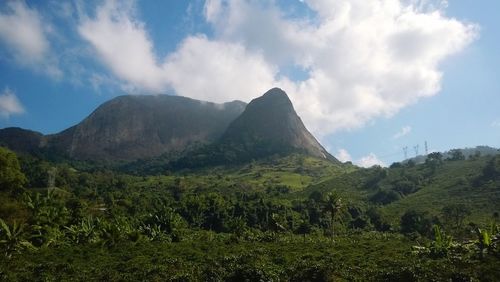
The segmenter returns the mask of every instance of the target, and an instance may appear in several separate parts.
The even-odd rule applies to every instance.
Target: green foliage
[[[449,160],[454,161],[458,161],[465,160],[465,156],[464,155],[460,149],[453,149],[449,151],[449,156],[450,154]]]
[[[485,223],[498,208],[500,193],[494,171],[495,161],[491,157],[441,162],[433,169],[429,163],[411,166],[403,165],[386,168],[359,169],[352,166],[342,166],[297,154],[281,158],[273,158],[232,167],[218,167],[202,170],[164,175],[145,176],[129,175],[105,169],[81,171],[67,164],[23,161],[23,169],[29,177],[26,194],[1,198],[0,203],[13,202],[9,215],[0,227],[0,251],[12,259],[0,261],[0,280],[69,280],[75,277],[80,280],[227,281],[256,280],[269,281],[410,280],[491,280],[499,275],[495,267],[499,264],[498,229],[485,229]],[[44,176],[43,171],[53,171],[53,186]],[[424,246],[416,254],[410,253],[413,245]],[[469,231],[476,227],[481,230],[475,234]],[[438,217],[443,220],[444,226],[439,225]],[[476,225],[466,225],[470,221]]]
[[[442,213],[445,223],[446,224],[455,230],[460,228],[463,227],[463,224],[466,217],[471,214],[470,210],[466,205],[457,203],[447,204],[442,210]]]
[[[484,168],[482,178],[487,181],[490,180],[500,180],[500,155],[497,155],[490,160]]]
[[[490,227],[484,229],[476,228],[477,241],[476,242],[480,259],[482,260],[485,258],[485,254],[488,253],[496,254],[498,257],[500,249],[499,247],[500,239],[500,234],[498,226],[494,223],[491,223]]]
[[[405,212],[401,218],[400,227],[401,225],[401,232],[406,234],[417,233],[421,235],[429,235],[433,224],[433,220],[427,213],[414,210],[409,210]]]
[[[377,193],[373,195],[370,199],[373,203],[385,205],[396,201],[400,199],[401,199],[401,195],[397,192],[393,190],[384,190],[380,189]]]
[[[0,219],[0,245],[3,251],[5,256],[9,258],[11,257],[13,253],[18,253],[26,249],[35,249],[29,241],[25,240],[24,228],[24,224],[19,224],[15,221],[12,225],[8,225],[3,219]]]
[[[27,180],[23,173],[21,171],[20,165],[16,154],[6,148],[0,147],[0,190],[7,191],[16,191],[23,187]]]
[[[444,257],[448,256],[448,254],[452,246],[453,241],[452,237],[445,234],[438,225],[434,225],[433,227],[434,235],[434,239],[431,243],[430,248],[430,253],[432,257]]]

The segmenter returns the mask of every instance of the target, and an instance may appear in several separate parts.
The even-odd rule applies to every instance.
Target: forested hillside
[[[389,168],[376,167],[365,169],[298,154],[285,157],[272,157],[230,168],[224,166],[150,176],[130,175],[120,171],[81,165],[77,169],[69,163],[53,163],[28,155],[18,155],[4,148],[0,150],[0,181],[2,189],[0,200],[0,279],[8,281],[25,280],[77,280],[242,281],[277,281],[390,280],[469,280],[494,281],[499,276],[500,254],[498,223],[500,192],[500,157],[477,156],[467,159],[443,159],[439,153],[432,153],[424,164],[394,164]]]

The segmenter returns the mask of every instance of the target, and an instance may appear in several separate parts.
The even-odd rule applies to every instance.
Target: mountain
[[[46,143],[46,138],[42,133],[37,132],[16,127],[9,127],[11,128],[0,129],[0,146],[4,146],[18,152],[25,152],[32,153],[42,146]]]
[[[211,103],[178,96],[161,95],[153,96],[141,95],[143,96],[121,96],[104,103],[80,123],[57,134],[44,136],[39,133],[18,129],[6,129],[0,130],[0,142],[17,151],[29,151],[40,149],[67,156],[74,159],[85,160],[129,161],[139,159],[155,157],[165,153],[181,152],[193,147],[213,142],[221,136],[227,127],[243,110],[246,104],[240,101],[235,101],[222,104]]]
[[[341,163],[327,152],[306,128],[295,111],[291,102],[285,92],[278,88],[273,88],[260,97],[253,100],[248,104],[242,114],[235,119],[228,127],[226,131],[218,141],[212,144],[193,151],[187,154],[171,164],[171,169],[191,168],[234,163],[241,163],[273,156],[286,156],[294,153],[298,153],[339,163]]]
[[[220,143],[242,147],[247,153],[255,155],[266,155],[278,152],[286,152],[292,150],[300,151],[312,156],[325,159],[335,160],[335,158],[328,153],[306,128],[300,118],[295,111],[292,104],[287,95],[284,91],[278,88],[273,88],[265,93],[264,95],[253,100],[249,103],[242,114],[230,124],[228,128],[222,137]]]
[[[122,161],[126,162],[139,161],[138,165],[142,166],[142,160],[151,160],[160,166],[177,159],[172,168],[187,168],[218,164],[244,162],[276,155],[284,156],[293,153],[299,153],[339,163],[334,157],[329,154],[305,127],[285,92],[278,88],[274,88],[247,104],[240,101],[218,104],[196,100],[184,97],[164,95],[150,96],[145,95],[137,96],[130,95],[117,97],[103,104],[81,122],[57,134],[47,135],[18,128],[9,128],[0,130],[0,143],[16,151],[29,152],[40,152],[52,157],[60,156],[77,160],[105,161],[110,162]]]

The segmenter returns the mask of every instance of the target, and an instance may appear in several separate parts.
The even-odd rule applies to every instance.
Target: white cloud
[[[337,153],[335,156],[339,161],[343,162],[352,161],[352,158],[348,151],[344,149],[339,149]]]
[[[216,102],[225,102],[238,99],[247,101],[258,96],[268,90],[270,85],[275,84],[274,77],[278,71],[265,61],[259,54],[249,53],[242,44],[212,41],[203,36],[191,36],[184,40],[176,52],[167,57],[164,67],[166,79],[179,95]]]
[[[0,13],[0,38],[8,44],[17,54],[21,58],[40,60],[42,60],[44,56],[49,50],[49,43],[44,34],[42,21],[37,11],[28,7],[21,1],[11,1],[7,3],[7,11]]]
[[[57,62],[50,54],[50,44],[47,37],[50,27],[44,24],[40,15],[36,10],[29,7],[22,1],[8,1],[4,10],[0,12],[0,40],[4,42],[9,48],[15,60],[22,65],[27,66],[56,78],[60,77],[62,73],[57,66]]]
[[[7,118],[14,114],[21,114],[25,112],[24,108],[21,104],[16,95],[12,91],[7,88],[0,94],[0,117]]]
[[[364,156],[359,159],[353,160],[352,157],[349,152],[345,149],[342,148],[337,151],[337,154],[334,155],[339,161],[344,162],[350,161],[354,163],[359,166],[367,168],[377,165],[384,167],[386,166],[384,162],[379,159],[374,153],[369,153],[368,155]]]
[[[400,109],[424,97],[435,95],[440,90],[441,76],[438,66],[442,60],[461,50],[474,39],[477,33],[477,26],[443,16],[441,5],[431,6],[432,2],[388,0],[335,0],[316,0],[304,1],[310,8],[318,13],[318,19],[300,19],[287,17],[278,7],[263,1],[234,1],[212,0],[206,2],[205,17],[214,27],[218,40],[226,42],[241,42],[251,51],[259,52],[271,63],[279,67],[296,66],[308,70],[309,76],[306,80],[286,84],[279,79],[275,83],[285,85],[284,89],[289,93],[299,113],[310,128],[317,133],[328,133],[361,126],[373,118],[393,115]]]
[[[360,160],[356,161],[356,164],[362,167],[369,168],[367,167],[371,167],[375,165],[383,166],[387,166],[373,153],[371,153],[366,156],[362,157]]]
[[[95,18],[91,18],[84,16],[78,27],[79,34],[93,46],[99,57],[103,62],[119,78],[135,86],[155,92],[160,92],[166,89],[167,85],[164,71],[154,55],[153,45],[144,27],[144,24],[136,19],[133,14],[134,8],[133,3],[129,1],[122,2],[112,1],[107,1],[98,7]]]
[[[306,126],[319,136],[362,126],[367,122],[381,116],[391,116],[404,107],[439,92],[442,74],[438,66],[443,60],[460,51],[473,41],[478,33],[478,26],[445,17],[443,1],[389,0],[307,0],[303,2],[318,15],[314,18],[289,17],[274,1],[210,0],[205,1],[204,17],[214,30],[214,36],[210,38],[204,35],[191,35],[184,39],[176,50],[165,58],[157,58],[152,41],[149,37],[144,24],[134,14],[134,5],[130,2],[122,3],[109,0],[97,8],[96,17],[83,17],[78,28],[80,35],[91,44],[101,60],[118,78],[128,85],[153,92],[164,92],[170,88],[180,95],[212,101],[249,100],[276,86],[283,88],[289,95]],[[284,69],[305,69],[306,79],[293,81],[282,73]]]
[[[126,85],[122,86],[130,91],[145,91],[155,93],[161,93],[172,87],[178,95],[217,102],[224,102],[237,99],[249,100],[268,90],[274,83],[277,70],[271,65],[258,53],[249,53],[243,44],[210,40],[204,35],[197,35],[189,36],[180,43],[178,49],[162,60],[157,59],[154,53],[153,44],[146,31],[144,24],[134,17],[133,2],[122,2],[108,1],[98,7],[95,18],[84,17],[78,28],[80,35],[91,44],[102,61]]]
[[[411,132],[412,129],[411,126],[405,126],[403,127],[402,127],[400,131],[393,135],[393,139],[398,139],[403,137],[407,135]]]

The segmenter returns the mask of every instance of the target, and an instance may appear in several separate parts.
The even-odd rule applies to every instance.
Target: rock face
[[[70,157],[81,159],[97,159],[128,160],[154,157],[166,152],[181,151],[197,144],[205,144],[213,142],[221,136],[229,124],[243,111],[245,104],[238,101],[222,104],[209,103],[178,96],[160,95],[162,96],[122,96],[114,99],[100,106],[87,118],[79,124],[52,137],[52,143],[57,147],[62,147]]]
[[[0,130],[0,145],[4,145],[16,151],[29,152],[43,152],[49,156],[61,156],[79,160],[106,161],[131,161],[158,157],[164,154],[183,155],[178,164],[186,168],[205,165],[241,162],[277,154],[283,155],[293,152],[303,153],[316,157],[339,162],[326,151],[305,127],[285,92],[277,88],[273,88],[260,97],[253,100],[247,105],[243,102],[237,101],[221,104],[200,101],[178,96],[159,95],[155,96],[121,96],[104,103],[80,123],[59,133],[45,136],[39,133],[18,128],[9,128]]]
[[[75,159],[86,160],[126,161],[159,156],[164,153],[181,152],[193,146],[210,143],[218,139],[224,132],[229,124],[243,111],[246,104],[240,101],[218,104],[200,101],[178,96],[160,95],[156,96],[121,96],[113,99],[101,105],[90,115],[80,123],[57,134],[45,136],[34,134],[45,141],[36,142],[36,137],[30,137],[30,146],[34,145]],[[27,133],[15,137],[23,140]],[[0,134],[4,134],[5,128]]]
[[[295,111],[292,104],[287,95],[284,91],[278,88],[273,88],[260,97],[253,100],[248,104],[244,112],[235,120],[231,123],[221,139],[221,144],[231,144],[238,147],[244,151],[257,156],[278,153],[285,153],[290,150],[299,151],[315,157],[329,159],[334,161],[338,161],[327,152],[306,128],[300,118]]]

